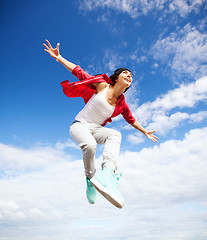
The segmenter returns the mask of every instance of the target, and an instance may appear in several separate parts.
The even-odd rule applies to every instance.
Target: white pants
[[[110,168],[117,169],[117,162],[120,149],[121,139],[121,133],[113,129],[107,128],[96,124],[90,123],[85,123],[75,122],[70,127],[70,135],[75,142],[79,145],[82,150],[84,166],[85,170],[85,174],[89,179],[93,177],[95,173],[95,156],[97,144],[104,144],[103,157],[102,168]]]

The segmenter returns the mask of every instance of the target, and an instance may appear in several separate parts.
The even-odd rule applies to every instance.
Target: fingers
[[[151,134],[154,138],[158,139],[160,139],[156,136],[152,134],[157,130],[152,130],[154,131],[149,131],[148,134]]]
[[[160,139],[158,137],[152,134],[151,135],[151,136],[157,139]]]
[[[52,47],[49,41],[46,39],[46,41],[50,48],[52,49]]]
[[[154,142],[158,142],[156,141],[159,140],[160,139],[156,136],[152,135],[152,139]],[[157,140],[156,140],[156,139],[157,139]]]
[[[51,49],[45,44],[43,44],[47,49],[47,50]]]
[[[57,43],[57,47],[56,48],[59,56],[59,47],[60,43]]]
[[[152,136],[150,139],[154,142],[158,142],[157,141],[155,138],[155,137]]]
[[[152,134],[157,130],[152,130],[154,131],[148,131],[145,133],[149,134]]]
[[[158,142],[156,141],[159,140],[160,139],[156,136],[152,134],[157,130],[152,130],[154,131],[148,131],[147,134],[149,136],[146,136],[154,142]],[[156,139],[157,139],[157,140],[156,140]]]
[[[51,50],[55,50],[52,48],[52,46],[49,41],[46,39],[47,44],[43,43],[43,44],[46,48],[45,51],[47,51],[47,52]],[[59,52],[59,45],[60,45],[60,43],[57,44],[57,47],[56,47]],[[49,44],[47,45],[47,44]],[[48,50],[48,51],[47,50]]]

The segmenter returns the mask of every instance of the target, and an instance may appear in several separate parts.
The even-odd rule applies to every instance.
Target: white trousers
[[[95,155],[97,147],[97,144],[104,144],[103,157],[102,168],[110,168],[117,169],[117,162],[120,149],[121,139],[121,133],[113,129],[107,128],[96,124],[90,123],[86,123],[74,122],[70,127],[70,135],[73,140],[79,145],[82,151],[85,171],[85,174],[89,179],[93,177],[96,171],[95,166]]]

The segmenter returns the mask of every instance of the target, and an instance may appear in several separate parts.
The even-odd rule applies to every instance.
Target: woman
[[[113,129],[104,127],[107,122],[111,122],[113,117],[122,114],[125,120],[135,128],[143,133],[148,138],[157,143],[158,138],[152,134],[156,131],[146,131],[133,116],[126,102],[123,94],[130,86],[132,82],[132,75],[131,71],[125,68],[120,68],[114,71],[114,73],[110,78],[105,74],[95,76],[91,76],[78,66],[64,59],[59,53],[59,42],[54,50],[49,41],[46,39],[47,44],[42,44],[46,47],[45,51],[62,64],[77,77],[81,81],[70,84],[68,80],[61,83],[64,93],[69,97],[82,97],[87,105],[79,112],[74,121],[70,127],[70,135],[75,142],[79,145],[82,151],[87,185],[87,189],[86,193],[89,203],[94,204],[96,199],[96,189],[110,202],[118,208],[122,208],[124,204],[124,200],[118,188],[118,181],[121,175],[114,172],[117,170],[117,161],[119,153],[121,141],[121,134],[117,131]],[[95,155],[97,144],[104,144],[102,168],[102,171],[96,174],[95,165]]]

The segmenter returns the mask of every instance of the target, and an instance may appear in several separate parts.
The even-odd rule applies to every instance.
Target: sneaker
[[[87,187],[86,193],[87,197],[88,200],[90,204],[94,204],[96,199],[96,192],[97,192],[93,185],[92,184],[89,178],[86,177]]]
[[[118,181],[121,176],[121,174],[115,174],[114,169],[106,168],[107,169],[103,169],[100,173],[96,174],[93,178],[90,179],[91,182],[98,191],[111,203],[115,206],[119,208],[122,208],[124,205],[124,200],[118,188]]]

